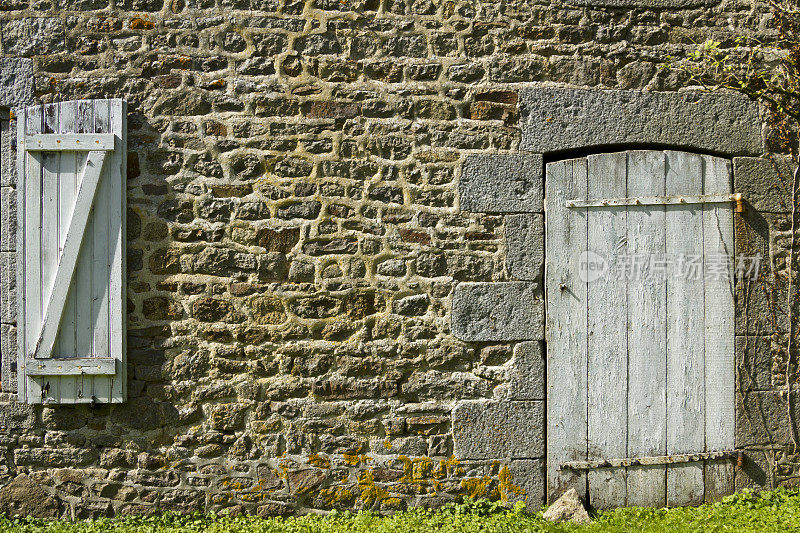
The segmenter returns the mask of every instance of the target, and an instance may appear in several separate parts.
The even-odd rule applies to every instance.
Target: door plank
[[[733,217],[732,207],[728,204],[703,206],[703,219],[704,250],[706,262],[705,291],[705,384],[706,393],[705,418],[706,451],[715,451],[734,447],[734,407],[735,403],[733,297],[733,276],[729,271],[726,276],[716,276],[715,267],[721,263],[732,262],[734,256]],[[733,491],[733,465],[727,461],[707,462],[705,470],[706,501],[716,501]],[[730,192],[731,182],[730,161],[721,158],[704,156],[704,193],[717,193]]]
[[[598,460],[627,456],[627,333],[625,325],[627,318],[627,294],[625,280],[610,271],[603,276],[587,283],[588,299],[588,460]],[[595,253],[609,261],[620,251],[624,253],[626,249],[626,207],[588,208],[588,253]],[[588,198],[626,197],[627,156],[625,152],[588,156]],[[603,468],[588,471],[589,501],[593,507],[600,509],[624,506],[626,502],[626,473],[624,468]]]
[[[576,276],[580,253],[587,247],[587,224],[586,209],[568,209],[565,205],[566,200],[587,199],[587,164],[584,158],[547,164],[546,188],[547,208],[546,240],[548,264],[545,275],[546,296],[548,303],[547,322],[548,348],[547,457],[548,501],[553,501],[569,488],[575,488],[582,497],[586,494],[586,473],[560,469],[560,464],[568,461],[583,460],[587,457],[587,342],[586,334],[587,318],[587,285]]]
[[[634,272],[628,284],[628,321],[628,455],[633,456],[665,455],[666,451],[666,345],[665,341],[666,323],[666,281],[661,273],[650,268],[651,258],[663,257],[665,250],[665,210],[663,206],[629,206],[627,212],[628,244],[631,257],[641,265],[638,273]],[[647,151],[629,151],[628,156],[628,172],[627,187],[629,197],[665,195],[665,156],[663,152]],[[666,467],[657,465],[628,468],[628,505],[658,507],[665,506],[666,484]]]
[[[695,453],[704,450],[705,437],[703,416],[704,394],[704,325],[702,263],[703,245],[703,212],[702,203],[683,206],[666,206],[666,254],[671,263],[667,279],[667,325],[666,336],[667,374],[666,378],[667,398],[667,455]],[[702,195],[703,167],[701,156],[684,152],[666,151],[666,195]],[[704,499],[702,462],[667,466],[667,506],[699,505]]]

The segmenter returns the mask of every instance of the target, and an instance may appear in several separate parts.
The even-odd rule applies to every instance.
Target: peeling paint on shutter
[[[26,108],[18,118],[18,199],[19,219],[18,274],[19,302],[18,353],[19,397],[27,403],[64,404],[89,403],[118,403],[124,401],[126,391],[124,282],[126,105],[120,99],[65,102]]]

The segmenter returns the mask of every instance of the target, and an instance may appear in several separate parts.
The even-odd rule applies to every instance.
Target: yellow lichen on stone
[[[361,499],[366,505],[370,506],[376,502],[381,502],[390,496],[388,492],[375,484],[374,478],[372,472],[369,470],[365,470],[358,475],[358,484],[361,491]]]
[[[481,478],[468,478],[461,481],[461,487],[465,494],[467,496],[474,499],[481,498],[490,497],[489,487],[492,481],[491,476],[484,476]]]
[[[338,504],[344,504],[346,505],[352,503],[355,499],[355,494],[349,488],[335,487],[328,488],[320,489],[320,497],[330,506],[334,506]]]
[[[311,465],[321,468],[326,468],[326,469],[331,467],[331,461],[326,457],[324,457],[316,453],[311,453],[308,458],[307,462]]]
[[[512,475],[507,465],[503,465],[501,468],[498,476],[499,480],[499,489],[501,501],[507,504],[512,496],[524,496],[524,501],[527,502],[528,498],[527,493],[524,489],[512,483]]]

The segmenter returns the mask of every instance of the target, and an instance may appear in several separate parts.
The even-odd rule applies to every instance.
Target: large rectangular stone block
[[[33,99],[33,92],[34,82],[32,61],[29,59],[6,57],[0,59],[0,105],[12,108],[29,105]],[[21,28],[26,24],[24,20],[19,21],[8,21],[2,25],[4,46],[8,46],[7,40],[8,36],[4,31],[10,27]],[[42,19],[46,20],[56,20],[54,19]]]
[[[735,337],[735,349],[737,365],[736,369],[737,375],[736,384],[746,384],[750,390],[768,390],[772,388],[773,348],[778,348],[773,344],[780,341],[771,336],[740,336]],[[785,337],[779,335],[779,339]]]
[[[796,164],[791,158],[778,156],[766,158],[738,157],[733,159],[734,185],[734,192],[741,193],[749,206],[760,212],[787,213],[791,212],[791,193],[794,169]]]
[[[457,459],[469,459],[538,458],[544,456],[544,403],[540,401],[499,401],[480,400],[459,402],[452,411],[452,428],[454,440],[454,453]]]
[[[15,323],[17,314],[16,307],[16,262],[17,260],[15,252],[0,252],[0,322],[5,323]]]
[[[501,485],[510,503],[521,501],[526,504],[528,511],[537,511],[545,502],[545,467],[543,459],[521,459],[511,461],[508,465],[508,479],[504,479],[501,472]]]
[[[16,371],[17,353],[17,344],[16,329],[13,325],[5,324],[0,324],[0,382],[2,385],[2,390],[6,392],[17,392],[17,375]]]
[[[0,252],[15,251],[16,245],[17,210],[16,193],[16,189],[9,187],[0,187]]]
[[[38,18],[25,18],[5,21],[0,26],[3,36],[3,52],[8,56],[18,56],[27,57],[54,53],[64,51],[66,44],[64,21],[59,17]]]
[[[10,401],[9,403],[0,403],[0,429],[31,429],[34,427],[36,420],[35,412],[33,406]]]
[[[540,214],[514,214],[505,217],[506,226],[505,233],[508,247],[506,263],[509,274],[514,279],[529,281],[539,281],[543,273],[544,257],[544,216]]]
[[[736,407],[735,445],[736,449],[756,446],[778,446],[787,445],[792,442],[787,403],[785,391],[753,391],[746,394],[737,393]],[[795,423],[800,419],[800,392],[794,390],[792,394],[792,410]]]
[[[510,397],[515,400],[545,400],[545,364],[543,344],[541,341],[527,341],[518,343],[514,348],[514,355],[510,380]]]
[[[742,95],[733,93],[673,92],[652,92],[636,90],[604,90],[556,88],[546,87],[528,89],[520,94],[520,110],[522,131],[521,150],[539,153],[559,152],[593,146],[628,144],[642,144],[670,146],[735,155],[759,155],[764,151],[758,105]]]
[[[454,291],[451,319],[452,332],[457,337],[466,341],[494,341],[543,340],[544,330],[544,304],[537,284],[528,282],[506,282],[490,283],[475,282],[458,284]]]
[[[529,155],[521,154],[477,154],[468,156],[464,162],[459,184],[460,206],[463,211],[493,213],[520,213],[539,212],[543,211],[544,186],[543,163],[542,156],[538,154]]]

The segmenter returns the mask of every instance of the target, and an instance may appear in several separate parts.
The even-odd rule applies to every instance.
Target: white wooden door
[[[18,117],[19,287],[19,396],[29,403],[107,403],[123,401],[125,396],[124,260],[125,168],[125,103],[119,99],[65,102],[27,108]]]
[[[546,168],[547,429],[548,499],[552,501],[573,486],[596,507],[687,505],[718,498],[733,491],[733,464],[722,455],[734,447],[733,215],[730,202],[731,170],[727,159],[674,151],[627,151],[554,162]]]

